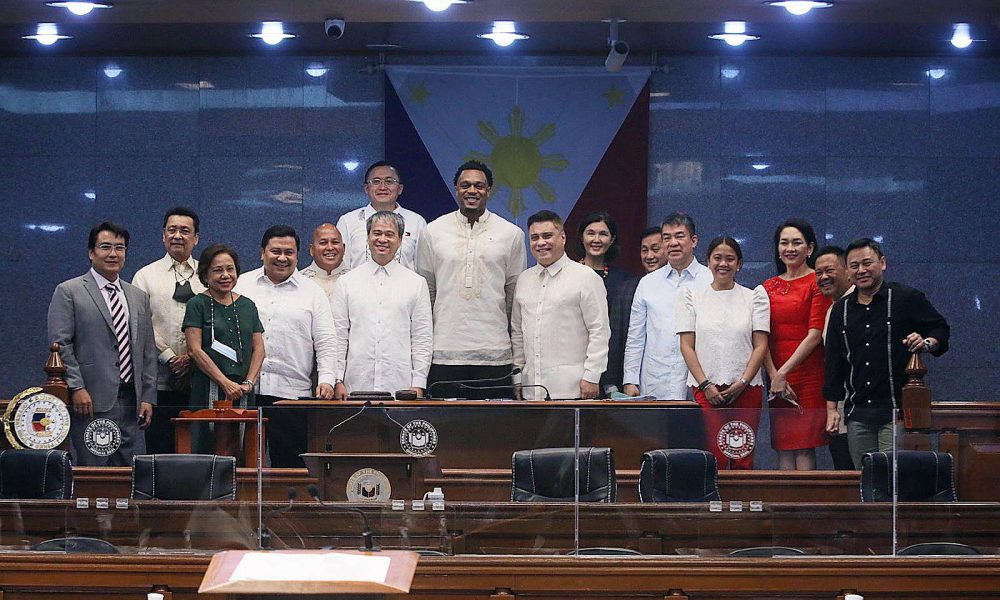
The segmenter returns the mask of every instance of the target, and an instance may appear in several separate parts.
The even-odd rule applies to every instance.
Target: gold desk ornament
[[[4,432],[12,447],[19,449],[52,449],[61,445],[68,436],[70,428],[70,413],[64,401],[38,387],[30,387],[17,394],[8,405],[3,417]]]

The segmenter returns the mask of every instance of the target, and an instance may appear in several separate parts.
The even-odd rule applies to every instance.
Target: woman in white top
[[[752,290],[735,283],[735,276],[742,266],[742,254],[739,244],[731,237],[716,237],[709,245],[708,266],[713,276],[713,283],[704,289],[684,289],[682,302],[678,304],[677,332],[680,336],[680,349],[689,371],[688,384],[692,386],[695,399],[702,408],[708,447],[716,455],[720,468],[751,469],[762,403],[762,380],[759,372],[766,353],[770,322],[770,307],[767,293],[761,285]]]

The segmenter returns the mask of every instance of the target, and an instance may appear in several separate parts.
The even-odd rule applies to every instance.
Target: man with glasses
[[[403,217],[405,229],[400,250],[395,259],[407,268],[413,269],[419,240],[427,224],[424,218],[418,214],[399,205],[397,201],[403,190],[403,185],[397,169],[386,161],[378,161],[366,169],[364,189],[370,201],[369,205],[342,215],[338,221],[336,228],[342,233],[345,250],[343,267],[350,269],[364,264],[369,257],[366,226],[367,220],[375,213],[381,211],[395,212]]]
[[[54,291],[48,311],[48,342],[59,344],[61,357],[66,367],[66,379],[70,392],[71,424],[71,454],[74,464],[88,466],[131,466],[133,454],[146,452],[141,431],[149,426],[156,403],[157,351],[154,339],[149,299],[145,292],[121,280],[119,275],[124,263],[130,234],[123,226],[103,221],[90,230],[88,244],[91,267],[88,273],[59,284]]]
[[[428,381],[428,394],[434,397],[489,398],[512,397],[511,380],[513,359],[509,323],[517,277],[526,268],[526,253],[523,230],[486,209],[491,193],[494,175],[484,163],[469,161],[459,167],[453,180],[459,210],[444,215],[428,225],[421,239],[417,257],[417,271],[427,280],[433,306],[434,326],[434,353]],[[452,384],[447,382],[487,380],[474,384]],[[470,389],[467,385],[474,385],[481,389]]]
[[[824,396],[829,404],[844,401],[849,450],[855,467],[860,469],[864,453],[875,451],[891,451],[894,445],[893,424],[899,420],[902,387],[905,382],[905,368],[912,353],[928,352],[937,357],[948,350],[950,328],[944,317],[938,313],[922,292],[898,283],[884,281],[886,262],[880,243],[868,238],[852,241],[846,251],[847,271],[856,289],[834,302],[827,327]]]
[[[152,423],[146,432],[146,449],[150,454],[172,453],[175,449],[173,424],[170,419],[177,416],[180,411],[189,407],[190,386],[189,381],[190,360],[181,326],[185,313],[187,300],[206,290],[196,275],[199,262],[191,255],[199,240],[199,216],[188,207],[173,207],[164,215],[162,240],[167,253],[162,258],[140,269],[131,282],[148,295],[152,314],[154,338],[158,353],[159,371],[157,381],[157,408]]]

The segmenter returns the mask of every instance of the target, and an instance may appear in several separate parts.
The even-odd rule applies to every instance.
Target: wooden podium
[[[391,487],[390,498],[407,500],[420,499],[425,491],[429,491],[432,487],[425,484],[425,478],[441,477],[441,469],[435,456],[416,457],[400,453],[363,453],[359,454],[343,453],[306,453],[300,455],[311,475],[319,481],[320,498],[325,501],[347,501],[347,485],[353,475],[365,469],[373,469],[385,475]]]
[[[326,551],[322,550],[256,551],[222,551],[214,555],[199,588],[198,593],[227,594],[231,597],[278,596],[330,594],[346,598],[363,598],[369,600],[390,594],[408,594],[419,557],[415,552],[392,550],[372,552],[344,550]]]

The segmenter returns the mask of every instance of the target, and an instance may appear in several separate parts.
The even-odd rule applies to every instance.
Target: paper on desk
[[[244,555],[230,577],[230,581],[340,581],[384,583],[387,575],[391,560],[388,556],[375,556],[335,553],[307,554],[271,552],[252,552]]]

